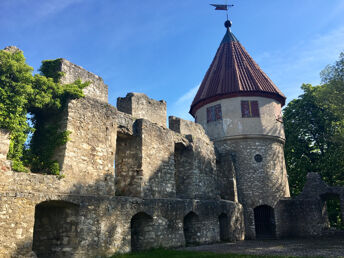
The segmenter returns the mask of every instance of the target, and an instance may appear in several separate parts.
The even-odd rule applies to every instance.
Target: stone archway
[[[185,243],[187,245],[191,245],[198,244],[199,242],[199,238],[198,234],[199,234],[201,229],[200,227],[200,223],[199,218],[197,214],[191,211],[184,217],[183,226],[184,231]]]
[[[275,230],[275,222],[274,209],[271,207],[267,205],[262,205],[255,208],[254,209],[255,230],[256,234],[256,238],[275,238],[276,235]]]
[[[77,234],[79,210],[79,206],[69,202],[61,201],[46,201],[35,206],[35,219],[33,237],[33,245],[32,250],[36,253],[37,257],[71,257],[78,247],[78,239]]]
[[[153,218],[149,215],[144,212],[139,212],[132,217],[130,226],[131,228],[131,250],[134,251],[138,251],[151,248],[154,246],[155,238],[151,236],[153,235],[153,228],[152,230],[153,223]]]

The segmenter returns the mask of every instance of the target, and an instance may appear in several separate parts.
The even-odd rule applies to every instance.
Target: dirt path
[[[207,252],[222,253],[251,254],[258,255],[263,255],[303,256],[338,257],[344,257],[344,237],[330,237],[332,238],[312,239],[306,239],[262,240],[252,240],[242,241],[235,243],[225,243],[209,245],[190,247],[183,248],[183,250],[203,251]]]

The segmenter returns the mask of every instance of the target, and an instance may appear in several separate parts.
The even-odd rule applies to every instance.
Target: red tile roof
[[[197,110],[207,104],[216,101],[220,99],[229,98],[240,96],[260,96],[274,99],[280,102],[283,107],[285,103],[286,98],[283,94],[277,87],[260,68],[239,42],[231,31],[228,29],[207,72],[204,78],[192,103],[190,110],[190,114],[194,116]]]

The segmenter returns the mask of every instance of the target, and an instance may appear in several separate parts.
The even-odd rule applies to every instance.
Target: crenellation
[[[167,112],[166,109],[166,102],[163,100],[158,101],[150,98],[146,95],[142,93],[128,93],[125,98],[120,98],[122,97],[117,98],[117,107],[119,111],[129,114],[138,119],[146,119],[161,126],[166,127]]]

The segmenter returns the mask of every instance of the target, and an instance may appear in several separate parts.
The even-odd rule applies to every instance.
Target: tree
[[[309,84],[302,85],[303,94],[290,102],[284,110],[284,124],[286,137],[285,152],[286,162],[291,193],[294,197],[302,191],[306,178],[307,172],[319,172],[326,183],[333,185],[344,186],[344,54],[342,53],[339,60],[333,65],[328,66],[321,72],[322,84],[318,86],[313,86]]]
[[[88,83],[82,83],[78,80],[71,84],[64,85],[58,82],[63,74],[57,69],[62,59],[43,61],[40,69],[41,74],[32,74],[33,68],[26,64],[26,61],[22,51],[14,47],[9,47],[4,50],[0,50],[0,128],[4,128],[9,130],[11,139],[8,159],[12,160],[12,168],[17,171],[25,171],[24,163],[36,172],[59,174],[59,169],[56,161],[51,160],[54,149],[59,145],[64,144],[67,139],[68,132],[59,132],[57,127],[45,126],[45,119],[51,115],[59,113],[66,104],[69,99],[78,98],[83,96],[82,89],[88,85]],[[29,149],[25,149],[24,146],[29,134],[34,132],[32,140]],[[30,113],[32,128],[27,117]]]

